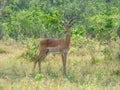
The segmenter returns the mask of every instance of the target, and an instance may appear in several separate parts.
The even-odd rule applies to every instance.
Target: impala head
[[[76,18],[72,18],[69,22],[70,23],[65,24],[63,23],[62,25],[65,29],[65,33],[70,33],[71,32],[70,28],[73,26],[74,22],[74,19]]]

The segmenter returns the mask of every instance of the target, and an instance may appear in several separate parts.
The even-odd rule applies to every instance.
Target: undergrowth
[[[110,45],[101,45],[97,40],[95,45],[94,43],[95,41],[90,41],[92,40],[87,41],[88,43],[84,45],[86,46],[80,47],[74,46],[74,44],[71,44],[71,48],[68,54],[67,63],[67,75],[65,76],[62,75],[63,68],[62,64],[61,55],[53,55],[51,54],[47,56],[45,60],[43,60],[42,65],[42,72],[38,74],[38,66],[35,71],[35,72],[32,71],[33,65],[34,64],[27,59],[36,55],[32,54],[38,51],[33,51],[36,47],[33,45],[38,45],[35,40],[28,41],[30,42],[26,44],[31,46],[28,49],[28,45],[26,48],[23,44],[13,44],[17,42],[9,42],[12,44],[4,43],[0,43],[0,48],[1,46],[4,52],[5,49],[5,51],[9,50],[9,53],[0,53],[0,90],[119,90],[120,86],[119,87],[120,81],[120,68],[119,49],[118,51],[119,46],[115,41],[111,42]],[[29,57],[24,59],[22,55],[19,59],[18,57],[22,54],[29,51],[33,52],[27,56],[25,53],[25,56]],[[33,48],[35,48],[34,49],[30,49]],[[85,41],[86,43],[86,38]],[[31,44],[34,43],[36,44]]]

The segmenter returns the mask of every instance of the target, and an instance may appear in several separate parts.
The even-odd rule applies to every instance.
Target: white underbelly
[[[56,46],[58,47],[50,47],[46,48],[49,49],[49,53],[56,54],[61,54],[69,51],[67,50],[66,49],[61,51],[61,50],[60,46]]]
[[[61,52],[50,52],[48,53],[57,54],[61,54]]]
[[[60,51],[60,47],[58,46],[56,47],[50,47],[46,48],[49,49],[49,53],[58,54],[62,53]]]

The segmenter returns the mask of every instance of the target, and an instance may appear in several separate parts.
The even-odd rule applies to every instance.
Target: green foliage
[[[92,62],[90,63],[94,64],[98,64],[100,61],[100,59],[98,58],[92,58]]]
[[[113,54],[113,50],[108,47],[106,47],[101,51],[105,57],[105,59],[110,60],[112,59]]]
[[[73,72],[68,72],[66,76],[67,79],[71,82],[77,82],[77,80]]]
[[[1,2],[1,14],[0,18],[5,18],[3,19],[2,20],[2,25],[4,29],[3,30],[5,36],[9,36],[17,40],[19,39],[23,39],[28,37],[32,37],[34,36],[35,38],[42,37],[45,35],[47,35],[47,37],[61,37],[63,34],[64,29],[62,28],[60,23],[64,21],[63,20],[68,22],[72,17],[76,17],[75,24],[73,28],[72,34],[75,35],[80,36],[87,36],[87,38],[90,34],[92,37],[92,38],[96,38],[102,41],[103,42],[110,41],[116,38],[116,30],[119,25],[119,14],[118,16],[119,10],[119,1],[115,0],[108,3],[103,0],[96,0],[98,1],[93,0],[89,1],[81,0],[82,1],[76,0],[57,0],[59,1],[51,0],[25,0],[10,0],[7,2]]]
[[[101,51],[103,54],[110,56],[108,55],[111,55],[111,50],[108,48],[106,48]]]
[[[40,80],[42,80],[44,77],[44,75],[42,74],[36,74],[35,79]]]
[[[30,37],[34,36],[37,37],[40,35],[42,27],[41,28],[42,24],[40,19],[42,16],[42,12],[38,9],[34,9],[36,8],[28,10],[26,11],[27,10],[23,10],[18,13],[13,13],[10,18],[11,19],[7,24],[9,28],[8,27],[5,31],[7,35],[8,34],[11,38],[12,37],[16,39],[18,39],[19,36]]]
[[[48,35],[51,35],[52,32],[55,32],[62,28],[61,27],[60,24],[59,24],[61,20],[60,21],[61,16],[57,10],[53,10],[48,14],[46,14],[38,8],[34,7],[27,10],[21,10],[17,12],[13,12],[11,8],[6,7],[5,10],[6,14],[9,13],[10,13],[9,18],[10,19],[6,18],[4,19],[6,19],[6,23],[3,24],[5,31],[4,29],[4,34],[9,36],[17,40],[21,38],[32,37],[39,38],[37,37],[43,36],[44,33],[48,31],[49,31]]]
[[[78,50],[76,48],[72,47],[71,47],[69,51],[70,54],[71,52],[71,54],[76,52]]]
[[[35,39],[31,38],[32,39],[28,39],[26,43],[26,51],[24,53],[24,57],[28,59],[33,60],[33,57],[34,59],[37,55],[38,57],[38,48],[39,44],[38,43]]]
[[[55,79],[59,77],[58,73],[52,72],[51,72],[50,76]]]

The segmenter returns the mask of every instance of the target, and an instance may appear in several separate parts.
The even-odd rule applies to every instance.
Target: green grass
[[[97,44],[93,44],[95,45],[91,47],[97,47],[93,50],[95,51],[90,51],[90,45],[87,46],[79,49],[72,47],[68,55],[67,64],[67,75],[66,77],[62,76],[62,69],[63,69],[60,55],[55,55],[55,56],[51,54],[42,62],[42,72],[40,75],[38,72],[38,66],[36,69],[35,73],[32,72],[33,64],[34,63],[30,61],[20,57],[20,55],[24,52],[25,48],[25,46],[19,43],[15,42],[9,42],[11,43],[10,45],[8,41],[6,45],[5,41],[0,43],[0,48],[8,52],[6,53],[0,53],[0,90],[119,90],[120,88],[120,62],[114,58],[110,59],[110,60],[105,58],[101,51],[104,47],[102,45],[100,50],[98,47],[100,46]],[[119,46],[114,42],[110,45],[114,44],[116,46],[114,49],[114,54],[116,53],[118,49],[115,49]],[[89,53],[93,52],[92,53],[92,54]]]

